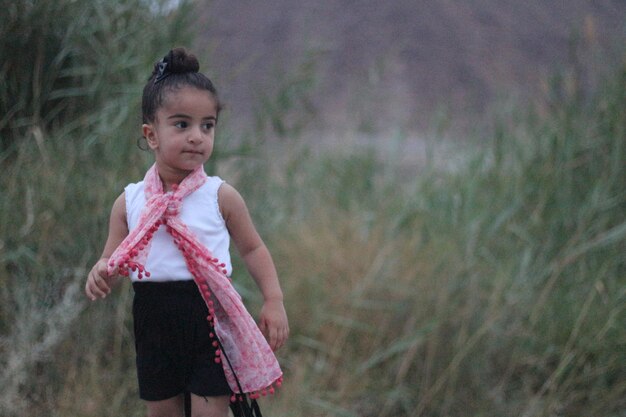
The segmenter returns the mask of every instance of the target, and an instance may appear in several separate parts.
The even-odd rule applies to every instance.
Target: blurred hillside
[[[295,0],[270,0],[262,2],[214,0],[208,3],[198,1],[199,38],[195,49],[208,53],[214,60],[209,64],[223,90],[224,97],[237,117],[250,116],[259,97],[270,96],[295,77],[309,81],[305,103],[299,103],[307,113],[323,116],[318,119],[327,127],[337,127],[349,121],[364,129],[388,129],[390,123],[396,127],[411,129],[427,124],[433,112],[442,109],[452,116],[475,116],[492,106],[495,100],[526,99],[546,91],[546,80],[557,71],[574,66],[585,83],[594,83],[585,74],[602,72],[603,68],[620,60],[626,34],[626,2],[617,0],[524,1],[502,0],[457,0],[434,2],[399,0],[388,2],[333,0],[310,2]]]

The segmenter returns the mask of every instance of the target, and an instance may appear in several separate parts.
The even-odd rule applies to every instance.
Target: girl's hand
[[[118,276],[108,276],[107,267],[108,258],[102,258],[95,264],[89,273],[85,287],[85,294],[93,301],[95,301],[97,297],[105,298],[111,291],[111,287],[117,280]]]
[[[261,310],[259,328],[267,340],[272,350],[275,351],[282,347],[285,343],[289,335],[289,327],[286,312],[282,301],[276,300],[267,300],[264,304]]]

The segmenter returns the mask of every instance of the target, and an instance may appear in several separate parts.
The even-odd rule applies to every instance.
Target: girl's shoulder
[[[243,211],[247,212],[247,208],[244,200],[240,193],[231,185],[225,182],[223,182],[218,191],[218,196],[220,211],[224,219],[228,220],[232,214],[240,213]]]
[[[112,214],[116,215],[117,217],[122,218],[126,221],[126,208],[127,204],[126,199],[126,192],[124,191],[118,196],[113,204],[112,209]]]

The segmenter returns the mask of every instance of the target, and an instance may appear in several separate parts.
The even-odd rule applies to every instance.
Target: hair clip
[[[158,64],[158,69],[157,74],[154,81],[154,85],[158,83],[169,76],[172,73],[169,71],[167,71],[167,67],[168,63],[163,60],[161,60]]]

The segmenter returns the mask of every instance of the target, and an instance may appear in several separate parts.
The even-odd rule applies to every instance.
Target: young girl
[[[229,401],[242,402],[246,394],[252,399],[274,391],[274,385],[281,385],[282,374],[273,352],[285,343],[289,331],[282,293],[270,253],[256,231],[243,199],[235,189],[217,177],[207,177],[203,169],[213,150],[215,129],[220,109],[218,95],[211,81],[200,72],[197,59],[181,47],[171,51],[157,64],[143,91],[143,134],[156,159],[142,182],[128,185],[113,204],[107,241],[102,256],[89,273],[85,288],[87,296],[92,300],[106,297],[119,276],[131,276],[134,292],[133,311],[137,369],[140,397],[147,402],[148,416],[181,416],[183,412],[183,393],[191,393],[191,408],[194,416],[227,416]],[[264,300],[258,327],[246,310],[228,278],[232,271],[229,252],[231,238],[262,294]]]

